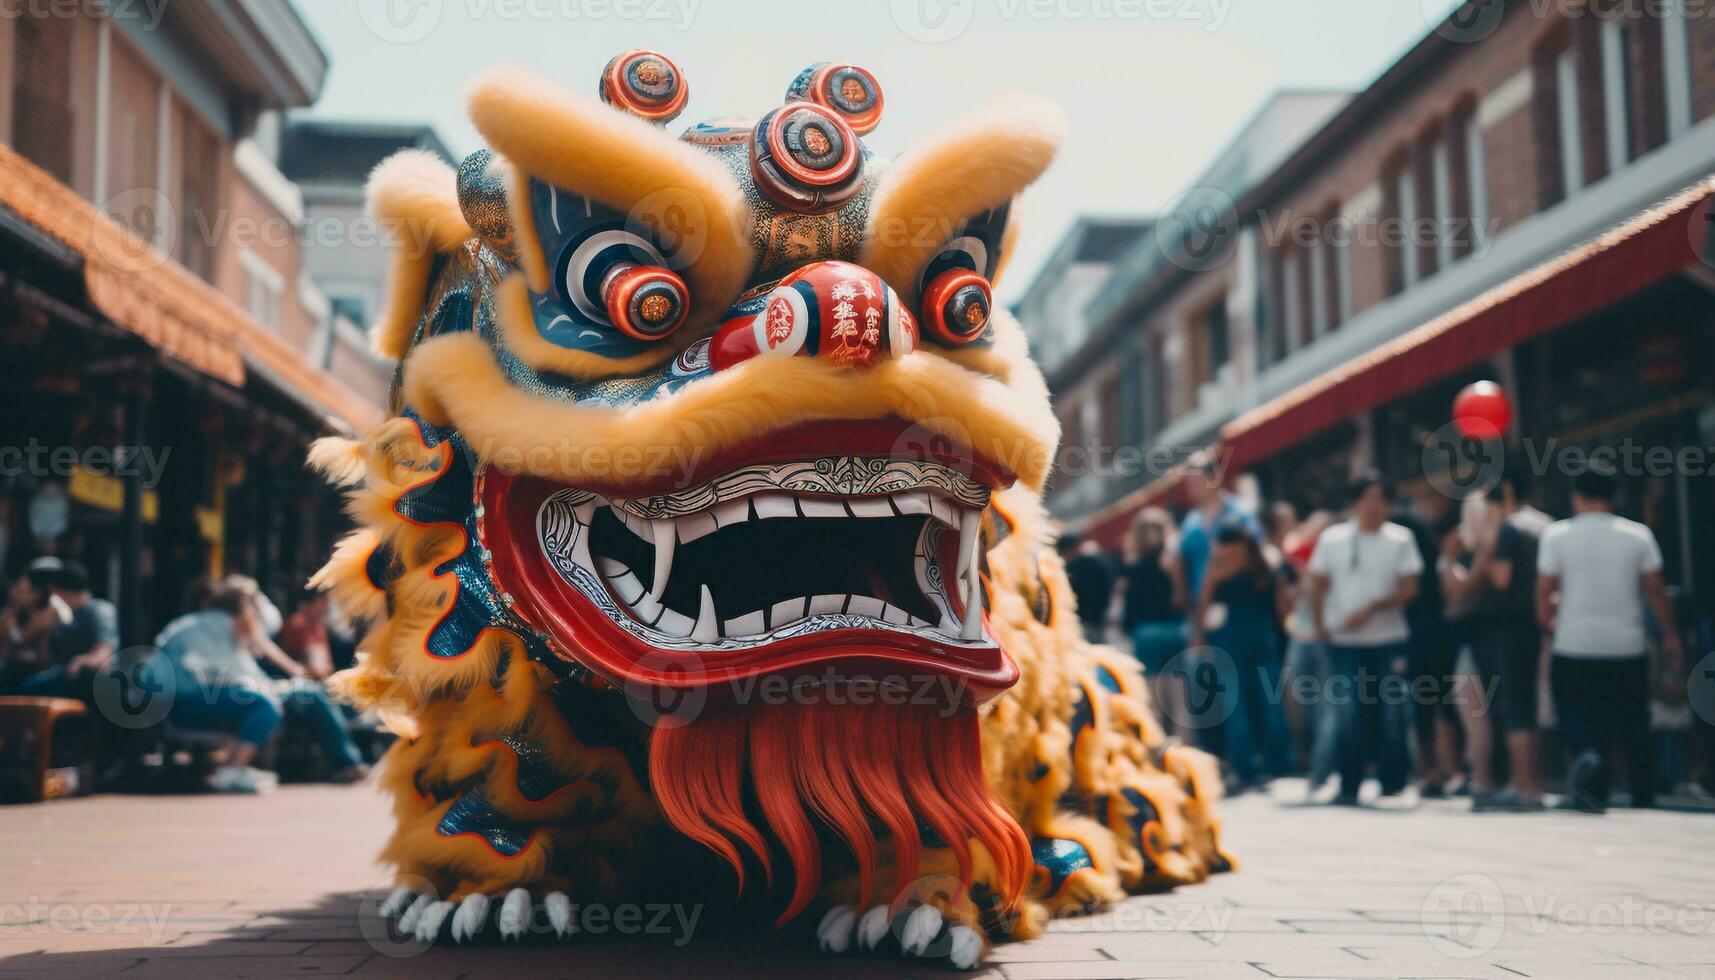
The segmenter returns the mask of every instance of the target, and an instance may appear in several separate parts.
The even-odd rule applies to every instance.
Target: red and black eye
[[[992,288],[986,278],[968,269],[953,267],[940,273],[924,288],[920,306],[922,327],[931,337],[944,344],[958,346],[968,344],[980,338],[987,329],[993,308]]]
[[[646,50],[634,50],[620,54],[609,61],[603,70],[598,90],[603,101],[633,115],[660,124],[668,123],[682,111],[688,99],[688,85],[678,67],[669,59],[657,52]]]
[[[609,319],[616,329],[637,340],[656,340],[668,336],[684,322],[690,307],[688,287],[680,276],[665,267],[623,263],[617,263],[603,277],[601,290]]]
[[[854,195],[862,181],[863,153],[857,135],[836,113],[814,102],[801,101],[788,104],[765,115],[756,126],[751,143],[751,172],[759,190],[778,206],[802,213],[821,213],[838,207]]]
[[[562,300],[589,321],[608,323],[623,334],[636,340],[651,341],[668,336],[683,323],[691,307],[688,288],[682,277],[667,267],[667,260],[650,241],[622,226],[596,227],[569,241],[562,251],[555,288]]]
[[[789,87],[786,94],[787,101],[810,101],[836,112],[857,135],[866,135],[876,128],[881,118],[884,102],[881,88],[874,75],[865,69],[852,65],[823,62],[811,66],[800,73]]]

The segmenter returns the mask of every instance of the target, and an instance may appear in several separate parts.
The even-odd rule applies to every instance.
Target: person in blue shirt
[[[1204,575],[1214,548],[1215,529],[1228,519],[1236,521],[1257,539],[1262,539],[1262,529],[1254,514],[1241,505],[1237,497],[1223,488],[1217,469],[1207,455],[1199,454],[1186,463],[1184,485],[1191,507],[1181,523],[1179,547],[1187,595],[1193,599],[1201,595]]]
[[[303,669],[269,641],[257,609],[255,589],[240,580],[225,580],[217,586],[204,610],[183,615],[168,623],[156,639],[158,668],[170,676],[174,699],[167,717],[182,727],[230,732],[234,736],[223,763],[210,778],[209,786],[217,791],[258,793],[271,791],[276,777],[252,765],[257,755],[282,723],[284,702],[291,700],[312,729],[326,757],[336,767],[335,782],[352,782],[366,774],[360,754],[350,739],[344,720],[318,683],[302,680]],[[260,656],[277,663],[292,679],[277,681],[268,676],[257,661]]]

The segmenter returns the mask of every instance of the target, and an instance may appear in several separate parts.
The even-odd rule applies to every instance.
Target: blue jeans
[[[1330,645],[1331,672],[1329,693],[1339,712],[1340,797],[1355,800],[1372,756],[1383,795],[1393,795],[1405,790],[1410,771],[1409,733],[1412,725],[1412,709],[1406,677],[1406,648],[1403,643],[1366,647]],[[1346,690],[1336,690],[1332,682],[1338,680]]]
[[[293,681],[282,699],[272,692],[241,685],[184,688],[178,691],[168,716],[175,724],[185,727],[234,733],[239,741],[258,746],[264,745],[282,723],[287,712],[307,725],[326,758],[336,769],[360,765],[362,758],[349,736],[344,718],[318,683]]]
[[[1310,690],[1313,694],[1302,705],[1302,714],[1307,728],[1308,762],[1308,783],[1313,788],[1322,785],[1335,771],[1338,760],[1340,719],[1338,708],[1326,694],[1331,668],[1328,646],[1316,641],[1294,639],[1287,650],[1287,663],[1293,675],[1293,691]]]
[[[1185,624],[1181,621],[1166,622],[1147,622],[1137,625],[1131,632],[1134,655],[1144,669],[1145,673],[1152,676],[1161,674],[1171,660],[1186,648]]]
[[[1256,627],[1221,630],[1209,636],[1211,645],[1227,652],[1227,657],[1215,656],[1220,686],[1220,724],[1226,757],[1233,774],[1245,784],[1291,772],[1291,738],[1281,701],[1281,671],[1269,625]]]

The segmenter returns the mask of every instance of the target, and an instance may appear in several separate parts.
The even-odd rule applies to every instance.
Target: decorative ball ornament
[[[1453,402],[1453,421],[1459,432],[1469,438],[1496,439],[1507,430],[1512,420],[1513,410],[1510,400],[1499,384],[1486,380],[1472,383],[1460,391]]]
[[[684,322],[690,308],[688,287],[680,276],[666,268],[617,262],[603,277],[601,289],[609,318],[617,330],[635,339],[647,341],[660,339],[671,334]]]
[[[751,138],[751,173],[759,190],[777,205],[800,213],[821,213],[838,207],[855,193],[861,183],[863,160],[858,137],[839,115],[817,104],[803,101],[790,103],[765,115],[757,124]]]
[[[863,368],[913,352],[918,346],[919,333],[916,320],[879,276],[859,266],[841,261],[824,261],[805,266],[782,279],[763,299],[760,313],[731,320],[718,329],[711,346],[711,365],[718,371],[760,356],[808,356],[844,366]]]
[[[680,114],[688,99],[688,86],[677,66],[665,56],[651,50],[634,50],[620,54],[608,62],[601,75],[599,94],[603,101],[631,114],[655,123],[665,124]]]
[[[921,309],[923,324],[929,335],[947,345],[964,345],[978,339],[987,329],[993,305],[992,287],[985,278],[973,271],[961,268],[951,268],[940,273],[924,288]]]
[[[876,128],[881,118],[884,102],[881,88],[873,73],[854,65],[823,62],[808,67],[796,77],[786,92],[786,101],[810,101],[836,112],[858,135],[866,135]]]

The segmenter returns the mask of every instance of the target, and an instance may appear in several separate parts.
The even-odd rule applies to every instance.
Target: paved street
[[[1286,807],[1253,795],[1228,805],[1229,836],[1246,864],[1241,873],[1168,896],[1137,898],[1098,919],[1062,923],[1044,940],[998,948],[987,976],[1017,980],[1149,977],[1715,977],[1715,816],[1672,813],[1476,817],[1443,803],[1409,814]],[[371,859],[386,825],[384,804],[369,788],[288,787],[271,798],[115,796],[0,810],[5,865],[0,887],[0,976],[250,977],[341,975],[429,978],[683,976],[946,977],[942,971],[884,961],[830,961],[780,943],[738,943],[700,932],[682,948],[661,935],[595,937],[573,946],[434,950],[413,955],[378,936],[372,944],[357,908],[383,878]]]

